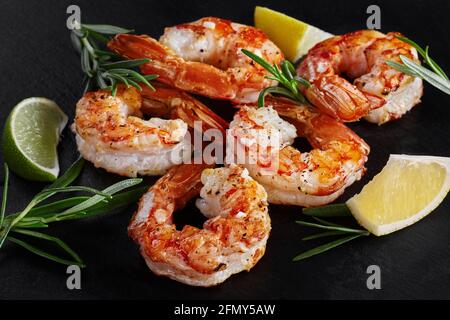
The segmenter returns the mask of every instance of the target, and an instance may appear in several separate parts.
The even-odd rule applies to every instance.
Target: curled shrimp
[[[311,87],[301,89],[311,103],[327,114],[344,121],[355,121],[362,117],[371,122],[381,124],[400,117],[420,101],[422,94],[422,80],[405,74],[387,65],[386,61],[401,62],[399,55],[403,55],[419,63],[416,48],[396,38],[401,34],[392,32],[387,34],[372,30],[362,30],[342,35],[333,37],[321,42],[311,49],[297,68],[297,73],[312,83]],[[354,80],[352,84],[340,76],[344,74]]]
[[[197,286],[211,286],[221,283],[233,274],[252,268],[263,255],[271,227],[266,194],[265,189],[249,176],[247,170],[235,165],[225,168],[212,169],[203,164],[194,165],[184,164],[170,169],[167,174],[158,180],[140,200],[138,209],[131,221],[128,229],[130,235],[140,246],[141,252],[148,266],[155,274],[166,276],[186,284]],[[173,223],[173,213],[184,206],[186,202],[199,194],[201,195],[195,204],[208,219],[204,224],[202,229],[187,225],[178,231]]]
[[[306,105],[298,105],[286,99],[268,98],[266,103],[267,107],[261,108],[242,106],[230,124],[231,137],[238,143],[247,145],[259,140],[254,137],[250,139],[248,128],[258,128],[257,134],[264,135],[275,130],[279,131],[279,148],[274,150],[271,144],[272,150],[263,154],[263,161],[259,156],[260,161],[248,162],[244,165],[249,171],[251,176],[265,187],[270,203],[306,206],[317,206],[329,203],[333,201],[344,192],[345,188],[360,179],[365,170],[364,166],[369,152],[369,147],[363,140],[341,122]],[[296,136],[306,137],[314,149],[308,152],[301,152],[291,146]],[[287,120],[283,120],[280,115]]]
[[[120,84],[114,97],[109,90],[101,90],[86,93],[77,104],[76,113],[73,129],[76,135],[76,140],[79,151],[84,158],[90,161],[97,167],[103,168],[110,172],[131,177],[138,175],[158,175],[163,174],[172,166],[180,163],[191,157],[191,142],[188,127],[196,120],[201,120],[205,126],[220,127],[226,123],[203,104],[182,91],[158,86],[155,92],[146,87],[140,92],[133,87],[128,88]],[[144,113],[167,118],[163,119],[154,117],[147,120],[143,119]]]
[[[119,54],[130,59],[149,58],[150,62],[141,66],[141,71],[145,74],[159,74],[158,80],[174,87],[213,98],[231,100],[237,103],[252,102],[256,101],[260,91],[268,86],[276,85],[276,81],[265,78],[268,74],[266,70],[242,53],[241,49],[247,49],[262,57],[271,64],[279,64],[283,59],[283,54],[267,37],[264,33],[256,28],[213,17],[207,17],[196,21],[166,28],[164,34],[159,41],[144,35],[140,36],[127,34],[119,34],[108,43],[109,48]]]

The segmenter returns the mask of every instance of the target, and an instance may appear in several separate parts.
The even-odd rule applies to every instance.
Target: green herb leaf
[[[91,90],[92,86],[92,78],[87,77],[86,81],[85,82],[83,93],[84,94],[85,94],[89,91]]]
[[[23,211],[11,220],[3,230],[0,230],[0,249],[1,249],[9,233],[14,226],[23,218],[29,213],[31,209],[41,202],[55,194],[55,192],[45,192],[46,190],[51,189],[64,187],[70,184],[77,178],[81,171],[84,164],[84,159],[80,158],[74,162],[68,170],[62,176],[55,180],[52,184],[45,188],[32,199],[28,204]]]
[[[445,93],[450,95],[450,82],[448,77],[443,70],[429,55],[429,48],[428,46],[424,49],[420,47],[417,43],[407,38],[398,36],[398,39],[413,46],[424,59],[424,63],[428,65],[433,71],[429,70],[423,66],[417,63],[404,55],[400,55],[400,59],[403,64],[393,61],[387,61],[386,64],[399,71],[412,76],[420,78],[426,81],[438,89]]]
[[[299,85],[304,86],[308,88],[312,86],[311,85],[310,82],[303,78],[299,76],[295,76],[295,80]]]
[[[136,81],[129,79],[128,78],[128,83],[132,86],[136,88],[137,90],[142,91],[142,89],[140,85]]]
[[[130,33],[135,31],[131,29],[127,29],[115,26],[109,25],[89,24],[82,24],[82,28],[83,28],[94,31],[101,34],[106,34],[110,35],[121,34]]]
[[[90,77],[94,76],[93,75],[92,70],[90,64],[90,58],[89,53],[86,47],[83,47],[82,51],[81,52],[81,65],[82,71],[88,75]]]
[[[449,95],[450,95],[450,81],[449,81],[435,73],[414,62],[414,61],[405,56],[401,55],[400,54],[400,58],[404,65],[407,67],[420,78],[426,81],[435,87]]]
[[[108,86],[105,81],[102,77],[101,74],[97,73],[96,74],[96,79],[95,77],[98,87],[102,89],[107,89],[108,87]]]
[[[298,88],[299,85],[308,87],[311,85],[307,80],[295,75],[296,73],[294,65],[290,61],[286,60],[281,62],[281,71],[277,65],[271,65],[266,61],[257,55],[245,49],[241,49],[242,52],[260,65],[274,76],[266,76],[267,79],[278,81],[280,86],[276,87],[269,87],[261,91],[258,100],[258,107],[263,107],[264,105],[265,96],[270,93],[279,94],[304,104],[307,103],[306,99],[300,92]],[[273,89],[278,88],[279,90]]]
[[[241,49],[242,52],[256,62],[266,69],[268,71],[274,75],[277,75],[275,68],[263,59],[257,55],[250,51],[245,49]]]
[[[320,223],[324,225],[336,227],[342,227],[346,228],[344,226],[334,223],[326,221],[317,217],[313,217],[313,219]]]
[[[346,232],[338,231],[327,231],[325,232],[319,233],[309,236],[302,238],[303,241],[306,241],[320,238],[324,237],[328,237],[333,236],[346,234]]]
[[[114,195],[113,198],[106,203],[99,203],[91,207],[86,210],[80,216],[77,212],[72,215],[66,215],[63,220],[72,220],[87,217],[91,217],[100,215],[111,212],[118,209],[126,207],[137,202],[144,193],[149,190],[147,186],[146,187],[142,187],[131,190]]]
[[[264,107],[265,105],[265,96],[270,93],[274,93],[283,95],[290,98],[294,100],[296,100],[296,96],[286,89],[281,87],[266,87],[268,88],[263,89],[259,95],[258,100],[258,107]]]
[[[418,74],[417,74],[410,69],[404,65],[400,63],[392,61],[387,61],[386,64],[395,69],[406,74],[411,76],[418,77]]]
[[[101,58],[106,58],[104,57],[120,59],[122,58],[118,55],[116,53],[102,50],[97,49],[95,51],[97,57],[98,55],[99,59]]]
[[[44,196],[48,193],[54,194],[57,193],[65,193],[69,192],[82,191],[95,194],[100,195],[104,197],[111,198],[111,195],[90,187],[80,186],[72,186],[68,187],[50,188],[48,188],[42,191],[37,195],[40,196]]]
[[[360,233],[359,234],[347,236],[342,238],[323,245],[317,247],[313,249],[307,251],[294,257],[293,260],[295,262],[311,257],[330,250],[336,247],[355,239],[368,234]]]
[[[110,199],[112,199],[112,195],[123,190],[139,184],[144,180],[140,178],[134,178],[130,179],[124,180],[110,186],[102,191],[104,194],[109,195]],[[83,211],[87,209],[104,200],[106,197],[99,195],[95,195],[87,200],[72,207],[62,212],[62,214],[68,214],[73,213],[79,211]]]
[[[409,44],[415,48],[421,56],[425,59],[425,63],[426,63],[437,73],[446,79],[449,80],[449,79],[445,73],[429,55],[428,52],[428,45],[425,50],[419,45],[417,43],[410,39],[405,37],[399,36],[397,36],[398,39],[404,42]]]
[[[33,219],[29,217],[25,217],[15,225],[15,228],[26,228],[30,229],[37,228],[48,228],[48,224],[47,224],[43,222],[38,219]]]
[[[23,218],[22,221],[28,218],[37,218],[44,217],[48,215],[51,215],[79,204],[91,198],[87,196],[77,196],[73,197],[64,199],[47,204],[40,206],[35,207],[28,213],[27,217]],[[18,213],[10,214],[7,219],[15,218],[20,212]],[[102,200],[105,201],[107,200]]]
[[[144,75],[144,78],[149,81],[156,79],[160,76],[158,75]]]
[[[37,255],[53,261],[64,265],[79,265],[80,267],[84,267],[84,265],[80,265],[78,262],[64,259],[48,253],[29,244],[22,240],[21,240],[11,236],[7,238],[12,242],[17,244],[31,252]]]
[[[99,41],[100,42],[105,45],[109,42],[110,38],[111,37],[105,36],[102,34],[92,30],[93,29],[88,29],[89,31],[89,36],[95,40]],[[98,45],[93,41],[91,41],[91,44],[93,48],[97,50],[98,49]]]
[[[78,159],[66,172],[53,183],[34,196],[33,198],[21,212],[6,216],[0,229],[0,249],[7,239],[38,255],[63,264],[76,264],[84,267],[84,265],[78,255],[64,242],[59,238],[29,229],[42,228],[46,228],[50,222],[79,219],[108,213],[116,209],[122,208],[136,202],[149,187],[135,189],[125,192],[119,193],[120,191],[135,186],[143,181],[139,178],[123,180],[108,187],[101,191],[89,187],[81,186],[68,186],[79,176],[85,160]],[[74,261],[64,259],[44,251],[10,235],[10,231],[33,237],[53,242],[73,258]],[[37,207],[38,204],[53,195],[59,193],[72,192],[75,191],[82,191],[96,194],[91,197],[72,197]],[[7,173],[5,177],[6,186],[7,188],[8,178]],[[4,199],[6,192],[4,187]],[[3,213],[6,208],[2,208]]]
[[[294,221],[298,224],[305,226],[312,227],[329,230],[340,231],[350,233],[357,233],[368,234],[370,233],[366,230],[361,229],[357,229],[342,227],[332,226],[328,225],[324,225],[302,221]]]
[[[75,260],[77,265],[84,265],[83,261],[81,259],[65,242],[60,239],[56,237],[45,234],[40,232],[23,229],[19,229],[15,228],[13,232],[22,234],[41,239],[53,242],[58,246],[65,251]]]
[[[5,162],[4,165],[4,180],[2,196],[2,202],[0,212],[0,231],[3,225],[5,215],[7,200],[8,191],[9,177],[9,169],[7,164]]]
[[[82,49],[82,45],[80,40],[78,36],[74,33],[72,32],[70,35],[72,44],[75,50],[80,54],[81,54]]]
[[[150,59],[136,59],[134,60],[125,60],[107,63],[102,63],[102,67],[106,69],[106,70],[120,68],[130,68],[137,67],[143,64],[150,62]]]
[[[9,221],[5,221],[2,227],[1,229],[0,227],[0,249],[1,249],[8,235],[12,228],[12,222],[10,219]]]
[[[111,95],[116,96],[118,84],[123,83],[128,87],[131,85],[142,91],[141,84],[142,83],[154,91],[155,89],[148,81],[155,79],[156,75],[143,76],[132,69],[150,61],[149,59],[123,60],[118,54],[99,49],[101,45],[103,48],[110,39],[110,35],[133,32],[131,30],[109,25],[100,25],[82,24],[80,30],[73,30],[71,34],[71,40],[76,50],[80,52],[81,68],[85,74],[87,79],[85,80],[84,93],[96,87],[111,90]],[[122,72],[110,71],[114,69],[122,69]]]
[[[346,205],[344,204],[330,204],[332,205],[320,206],[322,207],[303,208],[302,213],[306,215],[318,217],[341,217],[352,216],[350,211]]]
[[[288,60],[284,60],[281,64],[282,71],[283,73],[287,79],[288,80],[293,80],[295,75],[295,69],[292,65]]]
[[[78,178],[83,168],[85,162],[83,158],[80,157],[71,165],[63,175],[58,178],[51,184],[46,188],[43,189],[45,190],[48,188],[55,188],[64,187],[69,185]]]
[[[121,75],[108,72],[106,72],[104,73],[106,77],[111,77],[109,78],[115,79],[120,82],[125,84],[129,89],[130,85],[128,81],[125,77],[121,76]]]

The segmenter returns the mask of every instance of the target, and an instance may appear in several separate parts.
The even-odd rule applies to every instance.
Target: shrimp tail
[[[362,92],[349,82],[336,75],[317,78],[311,87],[303,89],[309,101],[323,112],[337,119],[348,122],[357,120],[372,110],[380,107],[384,105],[385,101],[377,96]]]
[[[236,89],[232,84],[232,79],[226,72],[219,70],[213,66],[204,63],[187,61],[179,57],[169,48],[165,46],[155,39],[145,35],[140,35],[118,34],[108,44],[108,48],[120,55],[129,59],[140,59],[147,58],[151,60],[149,63],[143,64],[140,68],[142,73],[147,74],[158,74],[158,81],[180,89],[193,92],[220,99],[230,99],[234,98]]]
[[[159,74],[158,80],[169,85],[174,76],[168,68],[164,68],[164,64],[170,64],[174,53],[168,48],[161,44],[157,40],[145,35],[118,34],[107,43],[108,48],[118,54],[128,59],[144,59],[146,58],[151,60],[150,62],[141,66],[141,71],[146,74],[153,73]],[[172,63],[177,63],[176,59],[173,59]],[[148,73],[144,72],[145,69]]]
[[[152,90],[147,87],[143,87],[143,91],[141,92],[143,100],[143,109],[144,113],[148,113],[162,117],[174,119],[181,119],[188,124],[189,127],[194,128],[194,122],[197,121],[201,122],[202,126],[202,130],[211,129],[218,129],[225,135],[225,129],[228,128],[228,122],[216,114],[205,105],[185,92],[177,89],[168,87],[162,84],[154,84],[156,90]]]

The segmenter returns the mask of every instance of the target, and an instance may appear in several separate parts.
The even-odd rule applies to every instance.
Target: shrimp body
[[[140,36],[125,34],[118,35],[109,42],[108,47],[119,54],[131,59],[148,58],[153,60],[141,67],[141,71],[145,74],[159,74],[158,80],[180,89],[218,99],[230,100],[239,103],[256,101],[260,91],[268,86],[276,85],[276,81],[266,79],[267,71],[242,53],[240,49],[247,49],[262,57],[271,64],[278,64],[284,59],[281,51],[267,37],[264,33],[256,28],[213,17],[207,17],[196,21],[166,28],[164,33],[158,41],[148,36]]]
[[[235,165],[225,168],[212,169],[203,164],[197,165],[184,164],[172,168],[141,198],[138,209],[129,225],[129,234],[140,246],[141,252],[148,266],[155,274],[166,276],[183,283],[195,286],[211,286],[221,283],[233,274],[252,268],[263,255],[271,227],[266,194],[264,188],[249,176],[247,170]],[[173,223],[173,213],[198,194],[201,196],[195,204],[208,219],[203,225],[202,229],[187,225],[178,231]]]
[[[416,49],[410,45],[396,38],[401,34],[392,32],[387,34],[372,30],[362,30],[330,38],[319,43],[309,51],[306,57],[298,66],[297,73],[311,82],[311,87],[301,89],[311,103],[327,114],[344,121],[354,121],[363,117],[368,121],[380,124],[400,117],[420,101],[422,94],[422,80],[405,74],[387,65],[386,61],[401,62],[399,55],[403,55],[419,63]],[[353,80],[352,84],[340,76],[345,74]]]
[[[244,165],[249,171],[251,176],[264,186],[268,194],[270,203],[310,206],[322,205],[333,201],[342,194],[345,188],[361,177],[365,170],[364,166],[370,149],[364,141],[342,123],[307,106],[294,104],[286,99],[268,99],[268,106],[264,108],[258,108],[243,106],[230,124],[231,134],[238,143],[246,143],[250,139],[244,135],[245,140],[242,142],[241,128],[257,123],[254,119],[263,118],[267,119],[263,127],[282,127],[284,132],[279,133],[279,149],[262,152],[258,149],[258,160],[263,155],[263,161],[249,162]],[[301,152],[290,145],[296,136],[306,137],[314,149],[309,152]],[[259,130],[257,134],[264,135],[266,131]],[[282,119],[278,115],[286,118],[289,122]]]
[[[156,92],[145,87],[141,93],[132,87],[119,86],[116,95],[112,96],[110,91],[104,90],[86,93],[77,104],[75,121],[73,126],[79,151],[83,157],[90,161],[97,167],[103,168],[110,172],[131,177],[138,175],[158,175],[163,174],[172,166],[191,158],[191,140],[188,131],[188,127],[193,125],[195,120],[202,120],[205,128],[211,127],[218,128],[227,124],[204,105],[186,93],[179,90],[158,86]],[[144,113],[156,116],[146,120],[142,119]]]

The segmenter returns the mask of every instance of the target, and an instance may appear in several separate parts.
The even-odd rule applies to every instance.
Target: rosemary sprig
[[[2,196],[2,202],[0,212],[0,230],[1,228],[4,220],[6,208],[6,204],[8,191],[9,177],[9,169],[7,164],[5,162],[4,165],[4,182]]]
[[[310,83],[305,79],[296,75],[295,67],[290,61],[284,60],[281,64],[281,69],[275,64],[272,65],[257,55],[245,49],[241,49],[242,52],[269,72],[273,76],[266,76],[267,79],[275,80],[279,82],[279,86],[273,86],[266,88],[260,92],[258,100],[258,107],[264,107],[265,97],[267,94],[272,93],[279,94],[285,96],[301,103],[307,103],[306,99],[299,90],[299,85],[309,87]]]
[[[294,262],[299,261],[330,250],[334,248],[357,238],[370,235],[368,231],[364,229],[349,228],[342,225],[326,221],[317,217],[332,216],[338,216],[342,217],[345,210],[341,207],[343,206],[347,207],[343,204],[341,205],[331,205],[318,208],[303,209],[304,213],[306,211],[318,223],[314,223],[305,221],[296,221],[296,223],[304,226],[321,229],[326,231],[311,235],[303,238],[302,240],[306,241],[320,238],[336,236],[343,236],[338,239],[306,251],[292,258]],[[328,215],[327,216],[326,210],[330,208],[335,211]]]
[[[25,208],[25,209],[18,214],[14,219],[6,219],[1,227],[0,232],[0,250],[14,225],[27,215],[32,208],[49,197],[56,193],[46,193],[45,190],[49,188],[56,188],[68,186],[70,184],[77,178],[84,164],[84,159],[83,161],[81,158],[74,162],[71,166],[63,175],[56,180],[49,186],[45,188],[33,198]],[[6,204],[6,198],[5,200],[5,206]]]
[[[429,55],[429,45],[424,49],[419,45],[413,41],[405,37],[400,37],[399,35],[398,39],[413,46],[418,52],[423,59],[423,63],[431,68],[430,70],[412,60],[404,55],[400,55],[400,59],[403,63],[399,63],[394,61],[387,61],[386,64],[399,71],[412,76],[421,78],[440,90],[449,95],[450,95],[450,82],[448,77],[441,67]]]
[[[1,245],[8,240],[40,256],[62,264],[75,264],[83,267],[84,264],[78,255],[64,242],[59,238],[30,229],[47,228],[49,223],[67,220],[72,220],[96,216],[107,213],[126,206],[137,201],[147,188],[143,187],[122,192],[121,191],[141,183],[143,179],[127,179],[112,185],[101,191],[92,188],[79,186],[68,186],[79,176],[85,160],[79,159],[59,178],[55,182],[38,193],[22,211],[4,216],[0,229]],[[10,235],[12,233],[51,242],[68,254],[71,259],[62,258],[47,252],[32,245],[23,240]],[[91,197],[81,196],[67,198],[43,205],[36,205],[53,195],[60,192],[83,191],[95,194]],[[5,180],[3,192],[2,213],[4,206],[6,209],[7,189],[9,170],[5,165]]]
[[[102,25],[80,24],[78,29],[74,29],[71,34],[71,40],[74,47],[79,53],[81,61],[81,68],[85,75],[85,87],[84,92],[91,90],[95,86],[99,88],[111,90],[113,96],[116,94],[118,84],[123,83],[128,87],[133,86],[142,91],[141,83],[154,90],[149,81],[154,80],[158,75],[142,75],[133,69],[150,61],[149,59],[124,60],[114,53],[103,50],[99,48],[103,46],[110,40],[110,36],[121,33],[129,33],[133,31],[119,27],[108,25]]]
[[[330,242],[307,251],[294,257],[293,260],[295,262],[317,255],[330,250],[336,247],[362,236],[366,236],[369,234],[357,233],[359,234],[349,235],[351,236],[346,236],[337,240]]]
[[[351,213],[347,206],[343,203],[341,204],[333,204],[324,206],[308,208],[303,208],[302,212],[303,214],[315,217],[346,217],[351,216]]]
[[[335,226],[325,223],[322,222],[322,224],[318,223],[312,223],[304,221],[296,221],[296,223],[305,226],[328,230],[339,231],[349,233],[366,233],[367,231],[362,229],[358,229],[348,228],[340,226]]]

